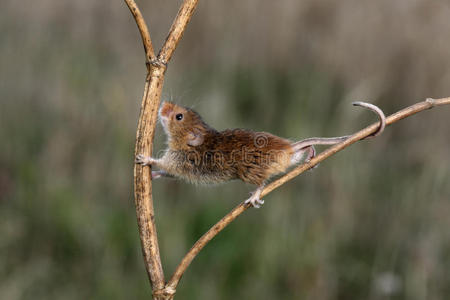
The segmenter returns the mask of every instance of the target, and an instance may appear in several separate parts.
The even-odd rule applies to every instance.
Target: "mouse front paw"
[[[150,165],[154,163],[155,160],[151,157],[140,154],[139,153],[136,157],[135,162],[136,164],[140,164],[144,166]]]

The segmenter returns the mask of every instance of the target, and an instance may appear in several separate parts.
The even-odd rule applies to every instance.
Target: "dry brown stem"
[[[170,29],[169,33],[163,46],[159,53],[158,58],[161,62],[166,63],[170,60],[176,47],[182,36],[185,30],[185,28],[190,20],[198,1],[199,0],[185,0],[181,6],[173,23]]]
[[[151,283],[154,290],[161,290],[164,286],[164,276],[160,258],[156,228],[154,220],[154,213],[152,196],[151,173],[150,168],[145,168],[136,164],[134,170],[135,194],[135,203],[141,243],[146,269]],[[163,81],[164,67],[152,67],[146,78],[143,98],[136,139],[135,153],[148,153],[150,156],[152,152],[152,142],[156,123],[159,100],[161,94]]]
[[[136,136],[135,157],[137,153],[152,156],[154,134],[166,67],[194,11],[198,0],[185,0],[182,5],[172,25],[165,43],[160,53],[161,57],[156,58],[154,52],[148,28],[142,15],[134,0],[125,0],[135,20],[141,35],[146,57],[147,72]],[[134,172],[135,192],[135,204],[142,249],[147,272],[153,291],[153,300],[173,299],[175,289],[165,288],[164,274],[161,262],[156,228],[154,218],[154,212],[152,195],[151,174],[151,168],[135,164]]]
[[[147,64],[156,59],[154,51],[151,40],[149,31],[145,21],[139,9],[134,0],[125,0],[125,1],[131,12],[135,20],[138,27],[139,31],[140,32],[146,56],[146,60]]]
[[[354,134],[346,140],[327,149],[306,163],[299,166],[280,178],[265,187],[261,194],[261,198],[295,177],[308,170],[334,154],[360,140],[371,135],[377,131],[379,126],[379,121],[365,128]],[[251,206],[242,202],[233,209],[203,235],[193,246],[184,257],[181,262],[177,267],[167,286],[175,289],[184,273],[192,261],[205,245],[219,233],[228,225]],[[389,125],[414,114],[433,107],[443,105],[450,104],[450,96],[449,98],[435,99],[430,98],[422,102],[412,105],[389,116],[386,120],[386,124]]]

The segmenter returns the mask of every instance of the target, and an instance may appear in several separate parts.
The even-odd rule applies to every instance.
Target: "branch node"
[[[428,103],[431,105],[429,109],[433,108],[435,106],[436,102],[436,100],[432,98],[427,98],[426,101]]]
[[[156,59],[148,60],[147,59],[146,64],[149,65],[153,66],[154,67],[163,67],[161,66],[167,67],[167,62],[159,58],[154,58]]]
[[[162,289],[154,290],[153,293],[152,293],[155,298],[157,298],[161,296],[171,296],[175,295],[176,291],[177,290],[169,286],[166,286],[166,287]]]

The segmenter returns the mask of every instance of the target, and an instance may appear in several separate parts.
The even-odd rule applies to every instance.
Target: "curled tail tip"
[[[380,125],[377,131],[369,137],[373,137],[377,136],[383,132],[385,128],[386,124],[386,118],[384,112],[377,106],[373,104],[361,101],[356,101],[351,104],[355,106],[360,106],[369,109],[375,113],[376,113],[380,121]]]

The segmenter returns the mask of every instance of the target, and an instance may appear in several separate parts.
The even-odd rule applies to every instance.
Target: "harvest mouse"
[[[250,204],[258,209],[265,202],[260,199],[260,195],[267,181],[275,175],[285,172],[288,168],[297,164],[303,160],[307,162],[316,155],[313,145],[331,145],[344,141],[348,136],[328,138],[310,138],[295,142],[264,132],[256,132],[244,129],[229,129],[222,131],[218,131],[208,125],[197,112],[189,108],[180,106],[171,102],[163,102],[159,111],[159,116],[165,132],[168,138],[168,146],[161,158],[148,157],[141,154],[137,155],[135,163],[156,166],[161,170],[152,172],[152,178],[158,178],[163,176],[180,178],[196,184],[203,184],[218,183],[238,179],[258,186],[249,199],[245,200],[245,204]],[[353,104],[368,108],[377,113],[380,120],[380,127],[376,135],[383,130],[385,122],[384,114],[377,106],[363,102],[356,102]]]

